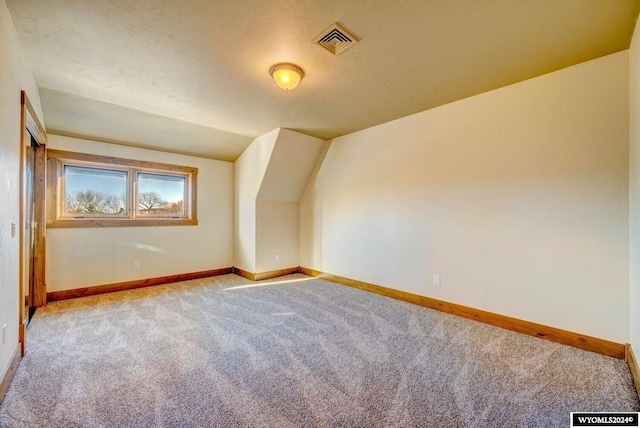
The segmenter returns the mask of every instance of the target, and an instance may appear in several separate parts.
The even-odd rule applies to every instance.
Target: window
[[[130,226],[197,225],[196,208],[196,188],[197,168],[140,161],[54,150],[48,150],[48,190],[47,227],[107,227]]]
[[[184,204],[187,183],[186,176],[141,172],[137,172],[138,196],[137,194],[138,202],[136,206],[137,212],[137,216],[161,216],[182,217],[185,215]]]
[[[122,170],[63,164],[63,190],[61,194],[63,198],[63,210],[62,217],[80,218],[84,216],[100,217],[105,216],[115,216],[128,217],[129,210],[128,197],[128,170]]]

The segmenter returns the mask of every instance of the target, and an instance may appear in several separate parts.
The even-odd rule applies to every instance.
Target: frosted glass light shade
[[[304,71],[299,67],[293,64],[287,63],[280,63],[271,67],[269,71],[275,82],[279,87],[285,90],[291,90],[297,87],[304,76]]]

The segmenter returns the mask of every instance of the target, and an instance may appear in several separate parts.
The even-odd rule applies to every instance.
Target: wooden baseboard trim
[[[489,312],[410,293],[325,273],[311,269],[301,267],[299,272],[308,275],[393,298],[416,304],[422,306],[510,330],[551,341],[598,353],[620,359],[625,359],[625,345],[564,330]]]
[[[255,273],[251,273],[242,269],[235,267],[233,267],[233,273],[235,274],[243,277],[250,280],[255,281]]]
[[[134,289],[183,281],[227,274],[233,273],[254,281],[269,279],[300,272],[300,267],[296,267],[260,273],[253,273],[234,267],[220,269],[175,275],[108,284],[47,293],[47,301],[49,302],[114,292]]]
[[[639,397],[640,397],[640,368],[638,364],[638,360],[636,359],[630,344],[626,344],[625,349],[625,359],[629,366],[631,371],[636,389]]]
[[[274,278],[288,275],[298,273],[300,272],[300,267],[293,267],[295,268],[290,268],[272,271],[259,273],[255,273],[255,280],[259,281],[260,280],[270,279]]]
[[[21,358],[22,356],[23,358],[26,353],[26,325],[24,322],[19,324],[18,329],[18,338],[20,346],[21,352]]]
[[[300,272],[300,267],[296,267],[259,273],[252,273],[239,268],[233,267],[233,273],[253,281],[257,281],[274,278],[278,277],[292,274]]]
[[[47,302],[56,301],[120,291],[128,290],[177,282],[221,275],[233,273],[233,267],[181,274],[138,280],[87,287],[47,293]]]
[[[22,346],[18,345],[15,350],[9,365],[4,373],[0,379],[0,404],[2,404],[19,364],[22,357],[21,347]]]

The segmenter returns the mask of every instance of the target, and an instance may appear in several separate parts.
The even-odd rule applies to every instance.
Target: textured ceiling
[[[43,97],[44,120],[49,131],[229,160],[235,159],[253,138],[280,126],[328,139],[628,48],[638,10],[638,0],[416,0],[412,1],[276,0],[135,0],[6,0]],[[335,57],[311,41],[334,22],[340,22],[360,38],[359,44]],[[303,68],[307,75],[295,91],[282,91],[269,79],[268,68],[276,62],[294,62]]]

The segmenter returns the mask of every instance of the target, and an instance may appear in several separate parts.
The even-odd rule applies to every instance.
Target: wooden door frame
[[[32,303],[35,307],[46,306],[45,261],[45,241],[46,225],[45,210],[46,168],[46,149],[47,137],[45,131],[32,106],[25,91],[21,91],[20,170],[19,243],[20,254],[19,259],[19,285],[20,289],[19,296],[19,340],[21,344],[23,356],[25,352],[25,338],[26,328],[24,317],[25,296],[23,288],[24,284],[24,264],[30,261],[25,260],[23,248],[24,231],[25,179],[25,167],[27,138],[33,138],[38,145],[35,156],[33,191],[34,205],[34,218],[36,225],[32,232],[34,236],[34,286]]]

